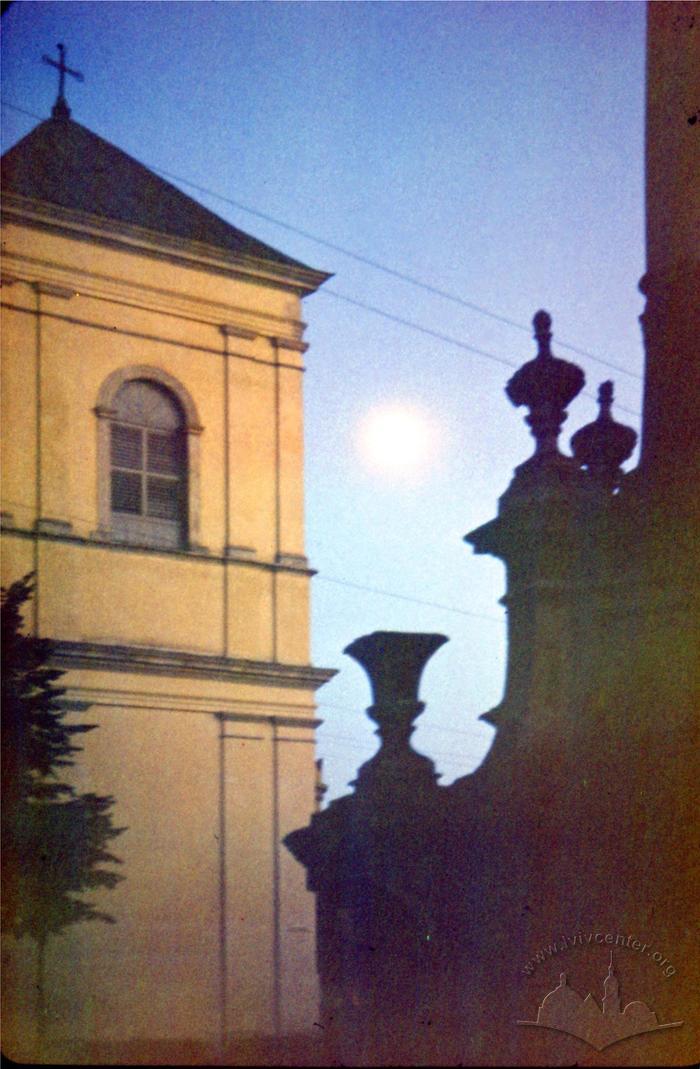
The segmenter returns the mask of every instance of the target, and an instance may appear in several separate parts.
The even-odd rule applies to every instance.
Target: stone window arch
[[[194,403],[182,384],[162,369],[145,365],[136,365],[113,373],[103,383],[95,410],[98,421],[98,486],[99,534],[112,540],[131,544],[186,549],[199,548],[199,438],[201,428]]]

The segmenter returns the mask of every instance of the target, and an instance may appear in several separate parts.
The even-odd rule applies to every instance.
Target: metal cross
[[[45,54],[41,57],[43,62],[56,68],[59,72],[59,83],[57,100],[53,110],[55,115],[57,109],[62,110],[58,105],[62,105],[67,112],[64,93],[65,85],[65,75],[69,74],[81,82],[85,81],[82,73],[68,67],[65,62],[65,56],[66,50],[64,44],[58,43],[59,58],[58,62]]]

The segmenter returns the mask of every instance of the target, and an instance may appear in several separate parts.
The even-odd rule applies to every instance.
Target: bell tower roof
[[[51,206],[76,212],[103,226],[105,222],[152,232],[178,242],[194,243],[209,249],[212,254],[258,264],[299,282],[302,293],[312,292],[331,276],[307,266],[249,235],[216,215],[123,151],[72,119],[60,93],[52,117],[37,126],[2,156],[1,177],[6,204],[9,208],[17,197],[37,203],[48,213]]]

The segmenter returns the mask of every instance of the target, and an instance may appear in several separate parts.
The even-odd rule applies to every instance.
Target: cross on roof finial
[[[59,72],[59,79],[57,99],[52,109],[52,117],[56,119],[70,119],[70,110],[65,99],[64,91],[65,87],[65,75],[69,74],[81,82],[85,81],[82,73],[68,67],[65,62],[66,50],[64,44],[58,42],[59,60],[57,61],[44,54],[41,59],[46,63],[56,68]]]

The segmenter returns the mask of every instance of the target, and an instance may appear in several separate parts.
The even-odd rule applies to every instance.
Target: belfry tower
[[[604,980],[604,996],[602,1002],[603,1015],[618,1015],[620,1011],[619,985],[613,969],[613,955],[611,950],[608,972]]]
[[[34,572],[36,591],[28,624],[51,644],[70,716],[95,725],[73,770],[81,790],[115,797],[124,879],[113,892],[95,892],[95,905],[116,918],[115,926],[80,924],[48,942],[46,964],[48,1016],[43,1052],[33,1046],[36,1012],[31,945],[5,940],[4,1052],[20,1061],[162,1061],[161,1044],[181,1063],[193,1050],[247,1043],[252,1062],[268,1057],[252,1044],[312,1030],[318,1011],[313,898],[304,888],[304,872],[281,844],[282,835],[309,819],[315,808],[315,690],[334,673],[311,666],[309,643],[310,568],[304,549],[303,336],[302,301],[328,278],[232,226],[71,117],[65,97],[65,51],[60,46],[59,93],[51,115],[5,154],[2,161],[3,201],[3,585]]]

